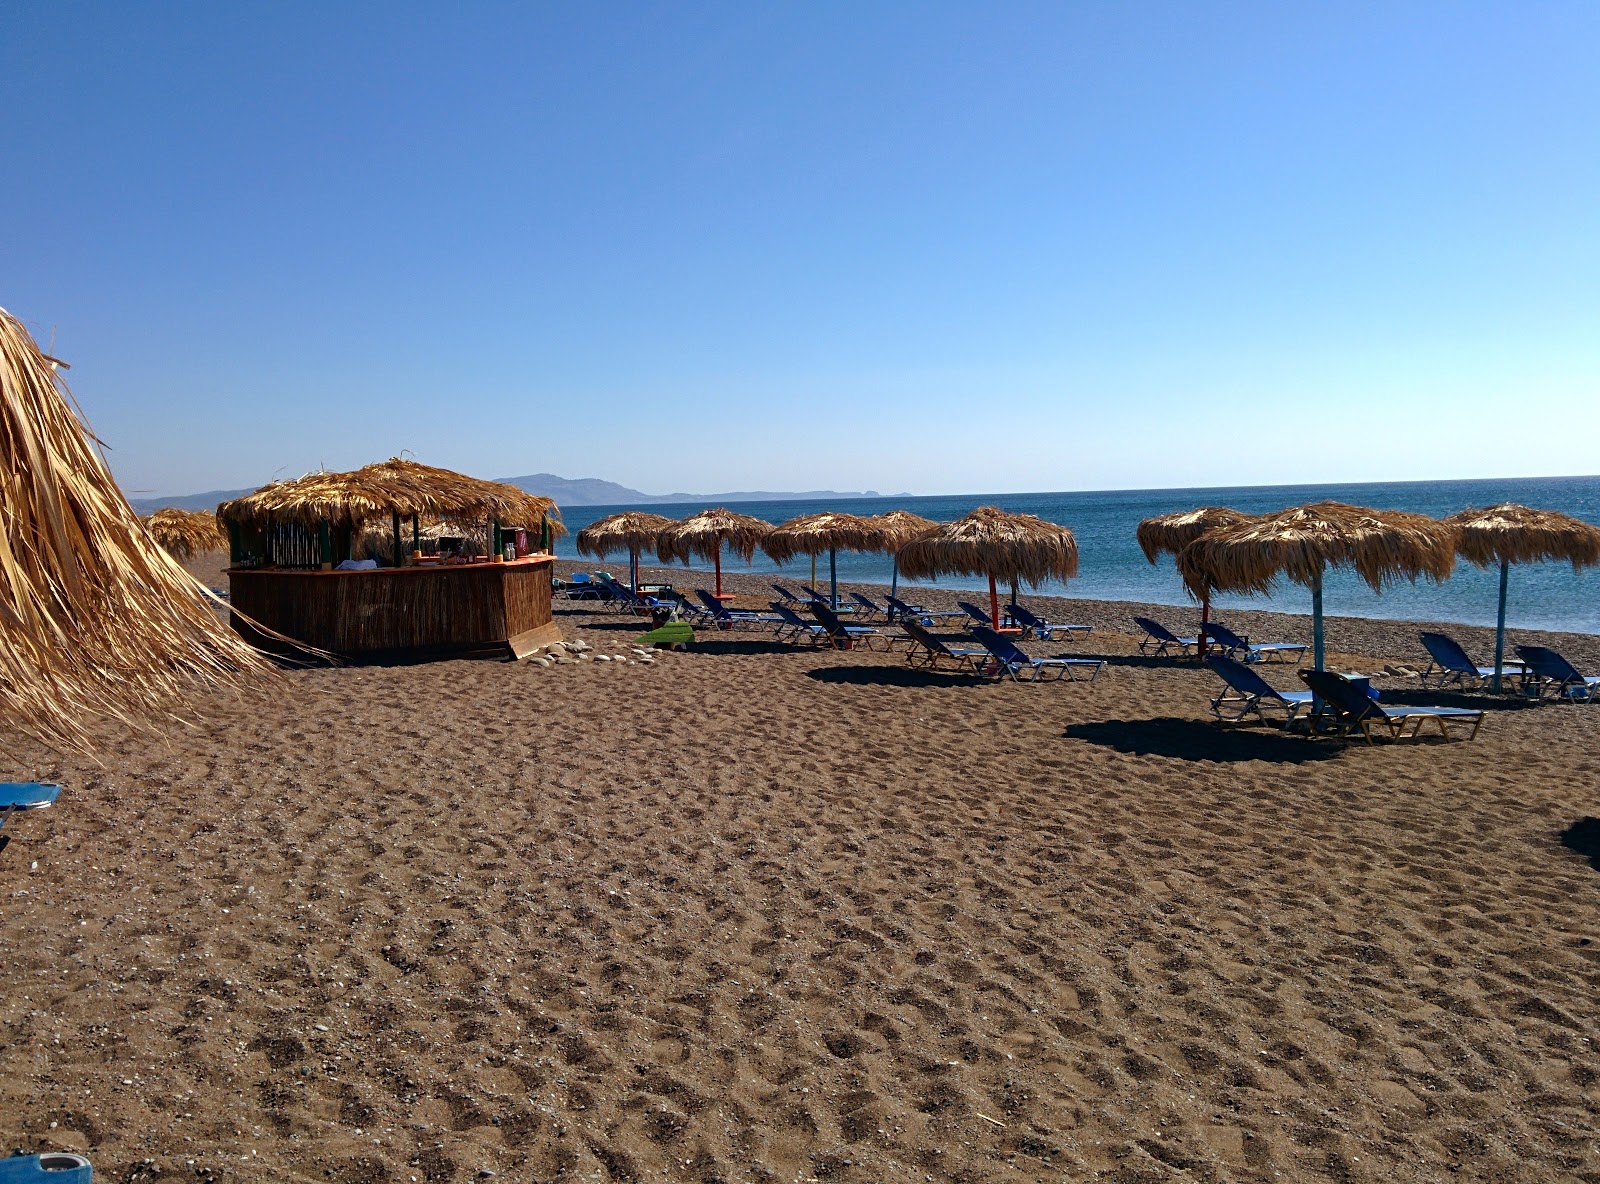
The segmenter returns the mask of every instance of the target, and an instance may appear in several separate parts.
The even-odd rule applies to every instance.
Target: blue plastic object
[[[92,1167],[87,1159],[71,1153],[50,1152],[44,1154],[0,1159],[0,1184],[91,1184],[93,1176]]]

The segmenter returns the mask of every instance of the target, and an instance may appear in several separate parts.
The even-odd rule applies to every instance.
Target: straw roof
[[[937,525],[934,521],[902,509],[894,509],[867,519],[877,527],[881,538],[880,549],[896,552],[913,538]]]
[[[226,548],[227,542],[220,530],[214,513],[183,510],[169,507],[158,510],[142,521],[155,541],[180,562],[186,561],[199,554]]]
[[[1145,519],[1139,523],[1136,532],[1138,542],[1149,562],[1154,564],[1163,552],[1175,555],[1208,530],[1221,526],[1231,526],[1251,520],[1252,516],[1227,507],[1208,506],[1189,510],[1178,511]]]
[[[296,522],[311,527],[324,520],[332,524],[357,526],[374,517],[421,515],[465,523],[496,519],[507,525],[533,527],[545,516],[558,534],[565,531],[554,502],[503,483],[486,481],[406,459],[394,458],[350,472],[309,474],[297,479],[272,483],[244,497],[220,504],[217,511],[218,521],[262,526],[274,522]]]
[[[612,552],[620,550],[631,554],[635,550],[654,545],[661,530],[673,524],[673,520],[665,516],[643,511],[624,511],[601,519],[580,530],[576,537],[576,546],[580,553],[604,559]]]
[[[1454,567],[1456,529],[1426,515],[1397,511],[1381,511],[1332,502],[1323,502],[1289,509],[1206,532],[1178,554],[1178,568],[1190,590],[1200,596],[1208,589],[1254,593],[1270,592],[1280,575],[1309,588],[1328,567],[1351,567],[1376,591],[1402,578],[1414,581],[1421,575],[1441,582]]]
[[[122,495],[48,361],[21,323],[0,309],[0,502],[4,511],[0,553],[0,720],[56,746],[83,745],[86,716],[105,714],[133,726],[146,726],[187,690],[237,683],[245,672],[266,671],[266,661],[220,621],[207,591],[152,539]]]
[[[882,549],[884,536],[882,529],[871,519],[851,514],[830,511],[804,515],[788,520],[769,532],[761,542],[761,547],[776,563],[783,564],[798,554],[815,555],[836,550],[873,551]]]
[[[749,563],[763,538],[774,529],[772,523],[720,507],[706,510],[673,523],[662,529],[656,540],[658,558],[664,561],[676,560],[687,563],[692,555],[708,562],[716,560],[724,543],[735,554]]]
[[[1491,507],[1465,510],[1443,520],[1460,531],[1456,549],[1460,555],[1480,567],[1545,560],[1567,560],[1577,570],[1600,562],[1600,527],[1559,512],[1533,509],[1513,502]]]
[[[907,542],[897,553],[901,572],[914,579],[951,574],[991,576],[1036,585],[1053,578],[1065,581],[1078,573],[1078,549],[1071,530],[1028,514],[1010,514],[987,505],[954,522],[936,525]]]

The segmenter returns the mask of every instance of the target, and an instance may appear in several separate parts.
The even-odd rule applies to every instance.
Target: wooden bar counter
[[[522,658],[537,648],[561,640],[551,612],[552,557],[536,555],[507,562],[450,563],[350,571],[322,571],[268,567],[228,569],[231,606],[269,629],[342,657],[360,660],[422,660],[457,657]],[[233,627],[258,647],[276,652],[292,652],[292,647],[251,627],[235,613]]]

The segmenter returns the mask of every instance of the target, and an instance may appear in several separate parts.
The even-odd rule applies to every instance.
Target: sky
[[[1,302],[72,368],[70,384],[129,496],[176,495],[355,466],[401,453],[489,478],[539,472],[608,478],[648,492],[867,488],[922,494],[1593,474],[1600,401],[1600,4],[1576,3],[788,3],[104,5],[9,0],[0,46]]]

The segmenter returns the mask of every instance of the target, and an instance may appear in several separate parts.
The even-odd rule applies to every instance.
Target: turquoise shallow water
[[[1161,513],[1204,505],[1225,505],[1256,514],[1328,498],[1383,509],[1402,509],[1440,516],[1466,508],[1509,501],[1558,510],[1600,525],[1600,477],[1555,478],[985,495],[728,503],[729,508],[775,522],[826,508],[871,515],[899,506],[934,520],[949,520],[985,503],[1036,515],[1072,528],[1080,549],[1080,575],[1065,588],[1055,583],[1038,589],[1046,594],[1176,605],[1189,604],[1169,557],[1152,567],[1136,544],[1135,529],[1139,520]],[[1403,584],[1376,595],[1349,572],[1332,572],[1325,586],[1325,608],[1333,615],[1494,625],[1498,574],[1462,563],[1446,583]],[[1600,633],[1600,568],[1574,573],[1568,564],[1521,565],[1511,570],[1508,624],[1524,628]],[[709,503],[674,505],[573,507],[562,512],[571,533],[558,543],[558,556],[577,557],[573,538],[580,527],[623,508],[640,508],[675,517],[691,513]],[[1219,597],[1218,607],[1242,606],[1309,613],[1309,593],[1287,583],[1269,597]],[[892,570],[887,555],[842,553],[838,557],[840,579],[888,583]],[[809,560],[797,560],[782,569],[758,552],[752,570],[779,573],[794,582],[809,577]],[[947,578],[940,587],[981,588],[984,581]],[[750,571],[738,560],[729,558],[725,570]],[[818,579],[826,580],[826,558],[819,558]]]

